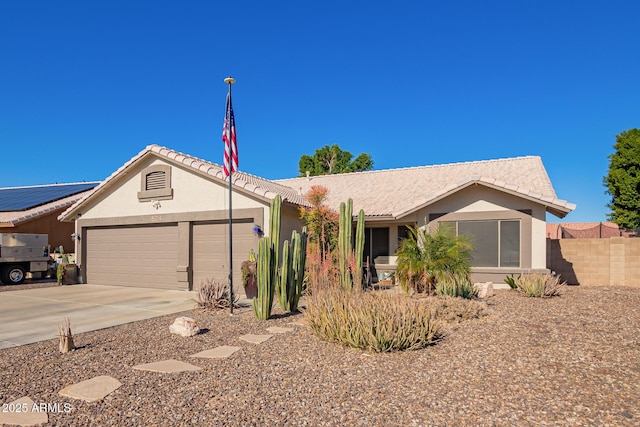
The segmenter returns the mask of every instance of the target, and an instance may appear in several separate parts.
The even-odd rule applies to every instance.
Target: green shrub
[[[514,278],[513,274],[510,275],[506,277],[505,276],[504,282],[509,285],[511,289],[517,289],[516,279]]]
[[[518,291],[528,297],[542,297],[542,298],[560,295],[562,287],[566,285],[566,282],[561,282],[559,276],[555,276],[548,273],[544,274],[540,273],[532,273],[528,274],[523,274],[516,278],[515,281]]]
[[[391,294],[387,292],[360,292],[346,291],[336,288],[327,288],[316,291],[308,297],[305,318],[315,334],[322,340],[342,343],[352,347],[381,352],[418,349],[432,344],[439,334],[439,327],[427,305],[420,300],[411,299],[405,295]]]
[[[440,295],[444,295],[454,297],[461,297],[467,299],[473,298],[478,294],[478,290],[468,278],[468,276],[457,277],[452,275],[442,275],[436,282],[435,294]]]

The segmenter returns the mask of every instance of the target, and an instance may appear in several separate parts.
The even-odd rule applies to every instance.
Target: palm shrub
[[[557,296],[561,294],[562,287],[566,285],[566,282],[562,282],[559,276],[554,275],[547,273],[530,273],[528,274],[522,274],[515,279],[516,288],[519,292],[528,297],[539,297],[543,298]]]
[[[330,287],[320,289],[308,296],[304,317],[316,336],[325,341],[341,343],[352,347],[379,352],[420,349],[431,344],[439,337],[439,324],[434,318],[431,311],[424,301],[409,298],[403,294],[391,294],[387,292],[355,292],[337,287]]]
[[[461,283],[470,282],[470,263],[473,246],[468,237],[463,235],[455,236],[450,227],[440,225],[432,233],[425,227],[409,227],[409,236],[402,243],[398,252],[396,275],[403,289],[408,292],[412,289],[416,292],[431,292],[436,290],[437,281],[450,280],[457,280]]]

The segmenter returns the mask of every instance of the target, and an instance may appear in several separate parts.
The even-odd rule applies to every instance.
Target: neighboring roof
[[[31,220],[48,213],[69,207],[79,200],[93,188],[98,185],[98,182],[86,182],[84,183],[58,184],[22,187],[0,188],[0,226],[7,227],[13,227],[23,222]],[[11,206],[17,209],[10,210]],[[22,210],[16,207],[24,207]]]
[[[636,233],[628,231],[621,230],[617,224],[612,222],[584,222],[580,223],[547,223],[546,227],[547,231],[547,238],[554,239],[559,239],[568,238],[572,239],[579,238],[598,238],[621,237],[633,237]]]
[[[77,194],[95,187],[99,183],[95,182],[87,183],[57,184],[19,187],[0,188],[0,212],[23,211]]]
[[[60,215],[59,219],[63,221],[69,219],[87,202],[96,198],[110,187],[120,174],[130,169],[144,158],[151,156],[156,156],[172,163],[181,165],[196,172],[210,176],[224,182],[223,177],[223,169],[221,165],[209,162],[154,144],[147,147],[127,162],[80,200]],[[302,195],[290,188],[275,182],[239,171],[232,174],[234,190],[243,192],[257,196],[266,200],[271,200],[279,194],[284,202],[307,206],[309,205]]]
[[[319,185],[329,189],[328,204],[335,207],[349,198],[353,199],[354,213],[363,208],[367,217],[375,217],[397,219],[416,211],[471,185],[482,185],[521,197],[544,205],[548,211],[559,217],[563,217],[575,208],[574,204],[557,198],[540,157],[536,156],[521,157],[417,167],[307,177],[277,180],[276,182],[294,189],[304,195],[312,186]]]

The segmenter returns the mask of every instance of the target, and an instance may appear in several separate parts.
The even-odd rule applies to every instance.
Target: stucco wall
[[[117,187],[109,193],[109,197],[103,198],[83,210],[82,219],[104,218],[139,215],[168,214],[180,213],[187,211],[194,212],[201,211],[224,210],[229,208],[229,197],[228,186],[199,177],[192,172],[171,164],[171,186],[173,190],[173,198],[169,200],[161,200],[157,210],[150,201],[140,202],[137,195],[140,190],[141,181],[140,172],[147,167],[153,164],[169,164],[160,159],[155,159],[154,161],[144,162],[125,175],[120,177]],[[242,209],[268,206],[268,203],[234,192],[232,201],[233,209]]]
[[[606,239],[547,239],[548,268],[554,271],[570,284],[612,286],[623,286],[640,287],[640,238],[629,238],[615,237]]]
[[[491,217],[494,212],[496,218],[507,219],[509,216],[523,220],[522,227],[522,233],[528,233],[521,237],[521,244],[528,247],[521,247],[523,255],[526,254],[529,259],[522,259],[523,267],[534,269],[546,269],[546,212],[544,206],[515,196],[480,185],[473,185],[462,190],[449,197],[439,201],[402,219],[411,218],[419,224],[423,224],[425,220],[429,218],[429,214],[438,214],[445,213],[454,214],[451,218],[455,218],[455,214],[466,217],[476,213],[484,214],[483,217]],[[530,210],[532,215],[523,214],[519,211]],[[524,224],[526,219],[529,224]]]

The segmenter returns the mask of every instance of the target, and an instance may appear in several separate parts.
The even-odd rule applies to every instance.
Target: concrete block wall
[[[613,286],[621,286],[640,287],[640,238],[630,238],[615,237],[606,239],[547,239],[547,267],[558,274],[570,284]]]

